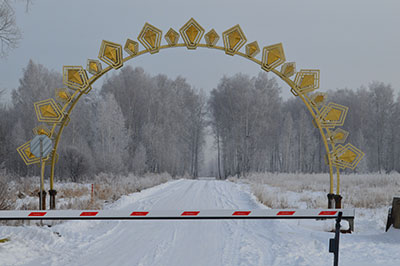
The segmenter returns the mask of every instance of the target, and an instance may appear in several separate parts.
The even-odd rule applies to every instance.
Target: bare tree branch
[[[18,42],[21,38],[21,34],[16,24],[16,20],[15,13],[13,9],[10,5],[7,0],[0,0],[0,57],[4,57],[8,54],[9,50],[17,47]]]

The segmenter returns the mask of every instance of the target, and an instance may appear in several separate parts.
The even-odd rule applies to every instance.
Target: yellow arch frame
[[[123,59],[121,45],[103,40],[98,57],[108,65],[104,70],[98,60],[88,60],[87,71],[94,75],[89,79],[86,72],[81,66],[63,66],[63,80],[68,89],[56,89],[56,98],[63,106],[57,105],[53,98],[35,103],[35,109],[39,121],[51,125],[51,130],[42,125],[34,129],[34,134],[45,134],[55,141],[53,151],[42,163],[41,170],[43,175],[46,164],[51,166],[50,177],[50,190],[54,192],[54,181],[55,165],[58,157],[57,150],[63,130],[68,124],[70,115],[81,97],[89,92],[93,83],[112,69],[118,69],[127,61],[147,53],[155,54],[160,50],[178,47],[185,47],[189,49],[204,48],[220,50],[231,56],[237,55],[258,64],[263,70],[273,73],[289,85],[292,93],[303,101],[313,118],[313,125],[319,129],[326,152],[326,161],[329,167],[330,183],[330,195],[334,196],[334,168],[336,168],[336,195],[340,197],[340,169],[349,168],[354,169],[365,154],[349,143],[343,146],[336,144],[345,142],[349,133],[337,127],[333,132],[332,128],[343,125],[347,112],[347,107],[333,103],[325,104],[326,94],[320,93],[308,94],[319,88],[319,70],[303,70],[296,72],[294,63],[285,63],[285,57],[281,43],[264,47],[261,60],[254,57],[260,52],[257,41],[245,45],[245,53],[239,51],[247,41],[242,29],[237,25],[222,33],[224,46],[218,46],[219,34],[212,28],[204,37],[206,44],[200,43],[205,31],[192,17],[180,30],[180,34],[171,28],[164,37],[168,44],[161,45],[162,31],[151,25],[146,23],[138,37],[139,42],[144,46],[144,50],[139,51],[139,44],[135,41],[128,39],[123,49],[129,54]],[[29,141],[16,149],[27,165],[40,163],[40,160],[30,153]],[[181,35],[184,43],[177,43]],[[275,69],[282,65],[281,71]],[[293,80],[289,78],[296,73]]]

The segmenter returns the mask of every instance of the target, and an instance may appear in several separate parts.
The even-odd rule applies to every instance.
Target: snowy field
[[[333,224],[327,221],[229,220],[220,221],[69,221],[49,227],[25,226],[14,227],[10,226],[0,226],[0,238],[7,237],[11,240],[5,243],[0,243],[0,265],[172,265],[332,265],[333,255],[328,252],[328,241],[334,234],[325,231]],[[244,209],[267,208],[252,194],[250,185],[236,182],[209,180],[176,180],[123,197],[106,208],[123,210],[164,209]],[[341,235],[340,250],[340,265],[400,265],[400,230],[391,229],[386,234],[375,221],[376,209],[356,209],[355,234]],[[297,197],[287,197],[288,205],[293,204],[289,201]]]

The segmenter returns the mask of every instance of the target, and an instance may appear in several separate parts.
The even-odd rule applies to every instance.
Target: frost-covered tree
[[[131,161],[132,165],[133,172],[139,175],[143,175],[146,172],[147,168],[146,162],[147,158],[146,150],[143,144],[139,144],[135,151],[135,154]]]
[[[253,78],[242,74],[238,74],[231,77],[223,77],[218,85],[218,87],[212,91],[208,104],[211,117],[211,123],[214,133],[218,138],[217,144],[221,146],[220,155],[223,167],[224,176],[235,175],[240,176],[251,171],[277,171],[280,165],[279,144],[279,126],[281,102],[279,87],[274,79],[269,79],[265,74],[261,74]]]
[[[204,118],[205,114],[204,103],[204,97],[195,90],[181,77],[172,80],[164,75],[151,76],[147,74],[140,68],[132,68],[128,66],[119,73],[108,78],[101,89],[101,94],[112,93],[121,107],[122,113],[125,119],[125,123],[130,133],[129,145],[128,149],[130,158],[135,158],[138,154],[137,149],[144,146],[146,157],[146,170],[152,172],[168,172],[173,175],[182,175],[187,173],[193,176],[197,175],[201,150],[204,140]],[[134,165],[131,161],[129,170],[134,171]]]
[[[129,138],[128,131],[125,125],[125,121],[120,106],[112,94],[107,94],[97,103],[95,123],[95,135],[94,156],[97,162],[97,169],[101,171],[117,173],[126,171],[124,162],[126,161]]]
[[[12,101],[14,108],[14,112],[18,114],[18,118],[22,123],[26,135],[30,135],[34,127],[38,124],[36,115],[34,109],[34,102],[47,99],[53,97],[55,88],[60,88],[62,85],[62,77],[60,73],[49,70],[41,64],[37,64],[30,60],[26,68],[23,69],[23,75],[19,82],[19,88],[12,90]]]

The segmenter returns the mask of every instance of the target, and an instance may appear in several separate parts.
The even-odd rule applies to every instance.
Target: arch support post
[[[342,196],[340,194],[336,194],[335,196],[334,194],[335,208],[337,209],[341,209],[342,207]]]
[[[50,209],[52,210],[56,209],[55,198],[55,197],[57,193],[57,191],[53,189],[51,189],[50,191],[49,189],[50,205]]]
[[[331,209],[335,208],[335,197],[336,195],[332,193],[328,193],[330,194],[327,194],[328,202],[328,209]]]

